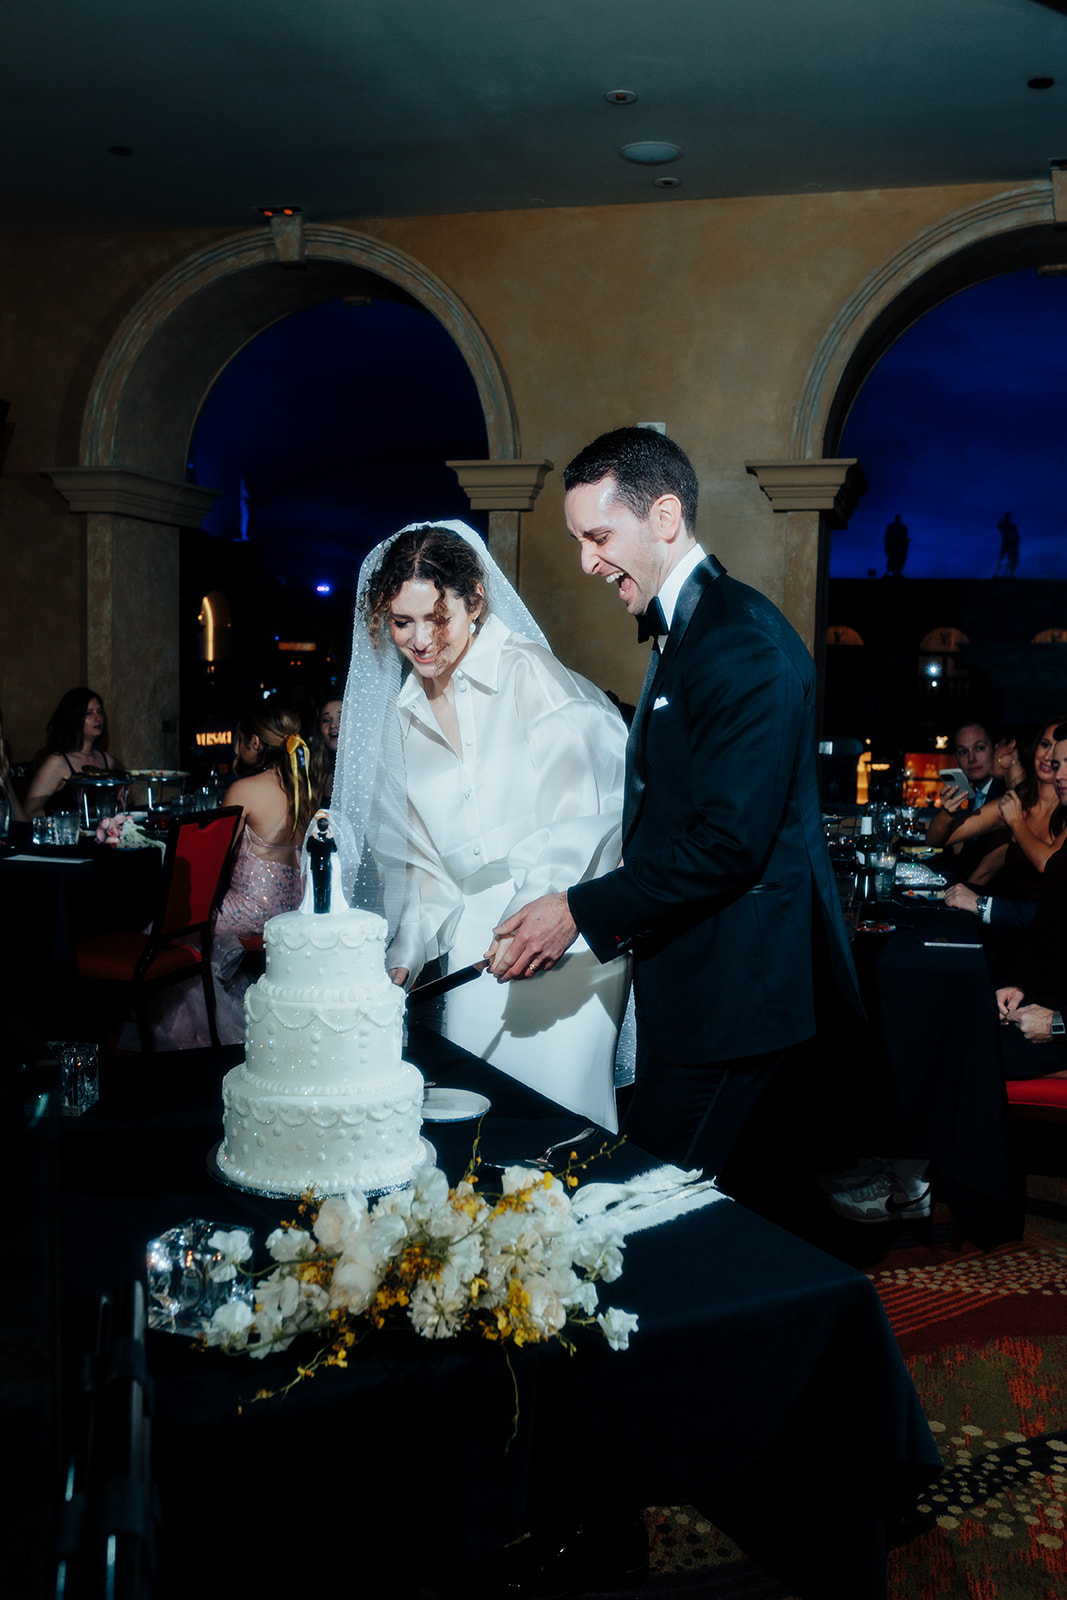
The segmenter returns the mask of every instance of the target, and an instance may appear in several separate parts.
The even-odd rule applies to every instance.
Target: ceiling
[[[641,202],[664,205],[695,198],[985,182],[1008,185],[1046,176],[1050,160],[1067,156],[1067,0],[532,0],[91,0],[0,0],[0,232],[201,225],[245,227],[259,206],[297,204],[311,220]],[[641,140],[671,141],[683,152],[669,167],[635,167],[619,157],[620,147]],[[635,91],[634,104],[608,104],[605,93]],[[1038,75],[1056,80],[1044,91],[1026,87]],[[674,190],[653,187],[657,176],[681,180]]]

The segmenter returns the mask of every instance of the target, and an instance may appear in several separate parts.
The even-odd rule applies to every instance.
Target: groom
[[[496,933],[513,938],[500,980],[528,978],[554,965],[580,932],[601,961],[631,950],[638,1026],[637,1081],[624,1126],[630,1140],[665,1160],[719,1174],[765,1086],[815,1033],[817,992],[862,1010],[821,825],[815,766],[815,672],[811,657],[787,621],[763,595],[733,579],[695,540],[698,484],[691,463],[674,442],[653,430],[631,427],[604,434],[580,452],[563,473],[565,518],[587,574],[615,584],[621,601],[655,639],[628,746],[622,866],[602,877],[541,898],[505,921]]]

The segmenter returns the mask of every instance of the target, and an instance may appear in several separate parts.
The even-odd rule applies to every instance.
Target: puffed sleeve
[[[451,947],[463,906],[462,890],[442,861],[417,814],[409,807],[404,899],[400,922],[388,950],[387,965],[391,968],[407,968],[411,983],[425,964],[445,954]]]
[[[528,823],[509,845],[506,858],[516,888],[501,921],[543,894],[559,891],[612,870],[619,863],[625,771],[626,726],[607,697],[534,645],[516,652],[511,666],[517,731],[528,749],[535,787],[519,807]]]

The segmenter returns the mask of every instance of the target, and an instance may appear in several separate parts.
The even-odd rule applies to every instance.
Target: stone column
[[[804,460],[746,461],[746,470],[754,476],[776,512],[788,514],[783,611],[812,652],[818,675],[817,728],[821,731],[826,641],[830,535],[833,530],[846,527],[860,495],[868,489],[858,458],[825,458]]]
[[[489,511],[489,550],[511,584],[518,588],[520,580],[520,513],[532,510],[545,478],[554,465],[550,460],[450,460],[444,464],[454,471],[474,510]]]
[[[119,468],[45,468],[45,472],[73,512],[86,515],[86,681],[103,696],[111,725],[112,745],[132,767],[179,767],[179,527],[198,526],[214,501],[215,491]]]
[[[754,476],[776,512],[788,514],[783,610],[821,666],[825,637],[830,531],[846,527],[860,495],[867,491],[866,481],[857,458],[828,458],[803,460],[745,461],[746,470]]]

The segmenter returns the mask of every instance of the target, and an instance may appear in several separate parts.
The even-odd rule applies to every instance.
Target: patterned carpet
[[[1067,1186],[1062,1178],[1030,1178],[1027,1227],[1023,1240],[984,1254],[970,1248],[955,1253],[949,1248],[947,1215],[938,1212],[932,1228],[898,1229],[890,1251],[869,1271],[895,1331],[945,1461],[946,1473],[913,1508],[889,1564],[889,1600],[1060,1600],[1067,1591]],[[654,1571],[646,1593],[660,1600],[689,1597],[711,1600],[791,1600],[783,1588],[747,1562],[735,1546],[692,1508],[655,1508],[647,1512]]]

